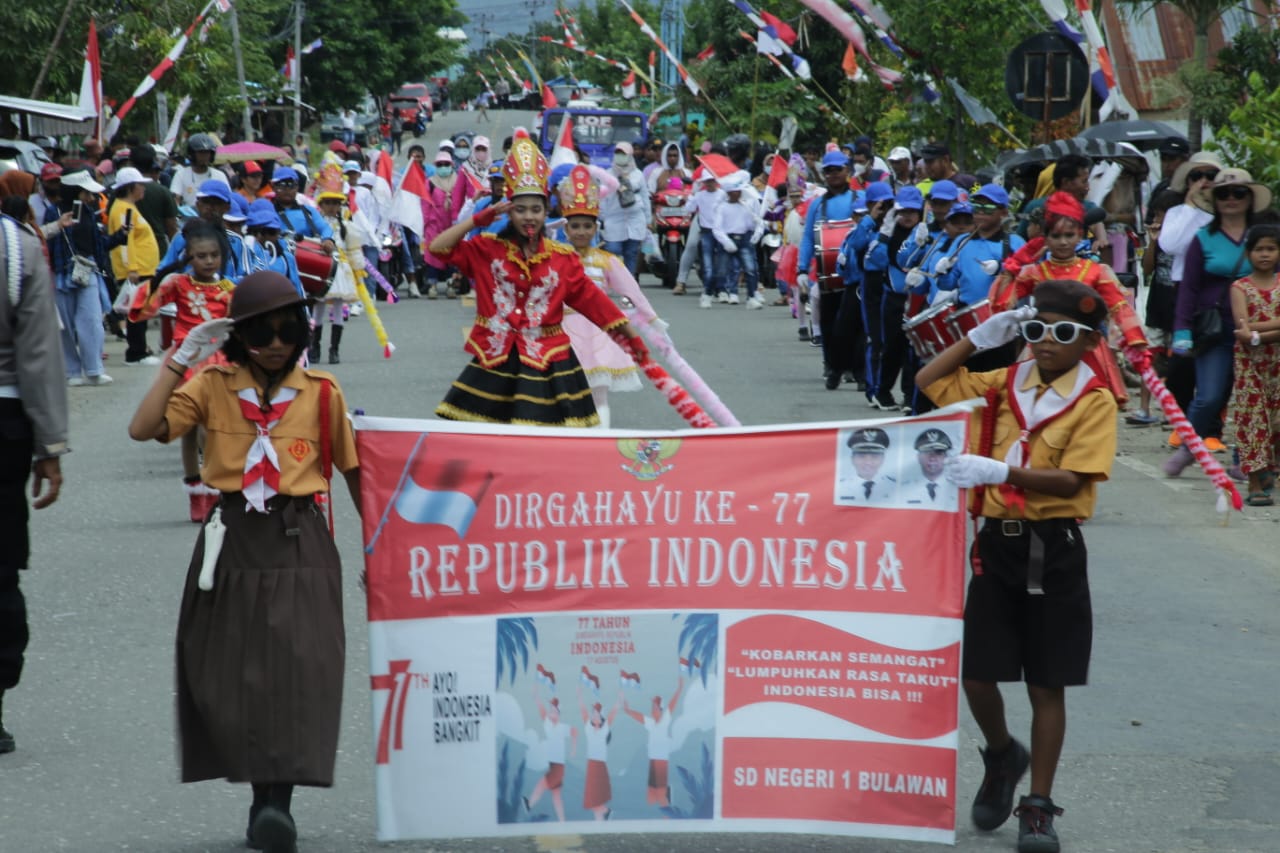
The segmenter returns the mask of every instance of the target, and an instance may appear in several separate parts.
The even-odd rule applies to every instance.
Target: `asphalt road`
[[[1279,710],[1280,611],[1279,511],[1249,508],[1222,527],[1207,480],[1191,471],[1181,481],[1159,479],[1165,432],[1121,426],[1120,454],[1094,519],[1087,524],[1096,622],[1091,684],[1068,692],[1069,730],[1054,797],[1067,812],[1057,823],[1068,850],[1178,853],[1280,850],[1274,795],[1280,788]],[[177,449],[129,442],[124,427],[151,377],[151,369],[122,367],[122,344],[108,343],[112,387],[71,389],[73,454],[66,459],[64,498],[33,518],[33,558],[24,580],[33,624],[24,683],[5,697],[5,722],[18,738],[18,752],[0,757],[0,853],[130,851],[150,853],[227,853],[241,849],[248,796],[242,785],[178,783],[174,754],[172,649],[177,606],[196,527],[187,522]],[[927,845],[817,836],[695,835],[575,836],[378,844],[375,838],[364,599],[355,581],[362,561],[357,521],[348,500],[337,498],[337,539],[346,568],[347,678],[336,787],[298,792],[294,807],[305,853],[372,851],[706,851],[915,851]],[[799,340],[785,309],[724,306],[699,311],[695,298],[672,296],[646,278],[646,290],[681,351],[745,425],[873,417],[853,386],[824,390],[817,351]],[[383,308],[382,316],[398,350],[385,361],[365,320],[351,322],[336,372],[351,405],[379,415],[426,417],[467,359],[460,346],[470,314],[459,302],[418,300]],[[977,731],[962,708],[958,789],[958,848],[968,851],[1013,850],[1014,823],[988,836],[970,829],[966,810],[981,777]],[[614,425],[663,428],[682,424],[653,391],[613,396]],[[1027,732],[1028,712],[1018,689],[1005,691],[1014,732]]]

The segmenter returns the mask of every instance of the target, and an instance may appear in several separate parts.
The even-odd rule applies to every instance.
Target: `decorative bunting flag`
[[[745,0],[729,0],[732,4],[748,17],[757,28],[757,36],[756,43],[758,52],[776,56],[784,55],[788,56],[793,69],[798,76],[804,79],[811,79],[811,72],[808,62],[790,49],[797,39],[795,31],[783,21],[763,10],[758,12]]]
[[[109,141],[118,130],[121,122],[130,111],[138,99],[153,89],[160,79],[176,62],[181,56],[194,31],[204,20],[206,16],[216,5],[216,0],[210,0],[162,60],[139,85],[130,97],[115,113],[108,125],[104,135]]]
[[[677,57],[675,57],[654,31],[626,0],[617,0],[625,8],[644,34],[648,36],[674,66],[685,85],[696,96],[701,93],[701,87],[689,73]]]
[[[621,92],[623,99],[630,100],[636,96],[637,90],[636,82],[637,76],[633,69],[622,82]]]

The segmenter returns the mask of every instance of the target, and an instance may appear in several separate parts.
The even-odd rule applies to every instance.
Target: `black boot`
[[[296,827],[290,812],[293,785],[274,784],[267,786],[266,803],[259,811],[250,827],[250,844],[268,853],[296,853]]]
[[[319,362],[323,332],[323,326],[317,324],[312,331],[311,342],[308,351],[308,360],[311,365],[315,365]]]
[[[251,849],[259,850],[263,848],[255,841],[253,833],[254,824],[259,814],[268,803],[269,785],[253,783],[252,787],[253,797],[249,812],[248,823],[246,829],[246,845]]]
[[[4,690],[0,690],[0,754],[10,753],[16,750],[15,741],[11,733],[6,730],[3,725],[3,702]]]
[[[331,342],[328,355],[328,363],[332,365],[340,363],[339,353],[339,349],[343,333],[344,326],[334,326],[331,333]]]

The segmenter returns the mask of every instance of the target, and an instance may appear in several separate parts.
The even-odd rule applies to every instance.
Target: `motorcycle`
[[[692,196],[692,183],[686,180],[679,188],[660,189],[653,195],[653,207],[655,227],[657,238],[663,287],[670,289],[675,287],[681,259],[691,226],[692,213],[689,209],[689,202]]]

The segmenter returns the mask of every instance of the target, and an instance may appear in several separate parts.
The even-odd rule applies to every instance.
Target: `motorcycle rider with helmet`
[[[198,188],[204,181],[212,179],[221,181],[230,187],[230,183],[226,174],[212,165],[217,143],[212,136],[206,133],[196,133],[189,138],[187,149],[189,164],[175,169],[169,188],[179,205],[194,207]]]

